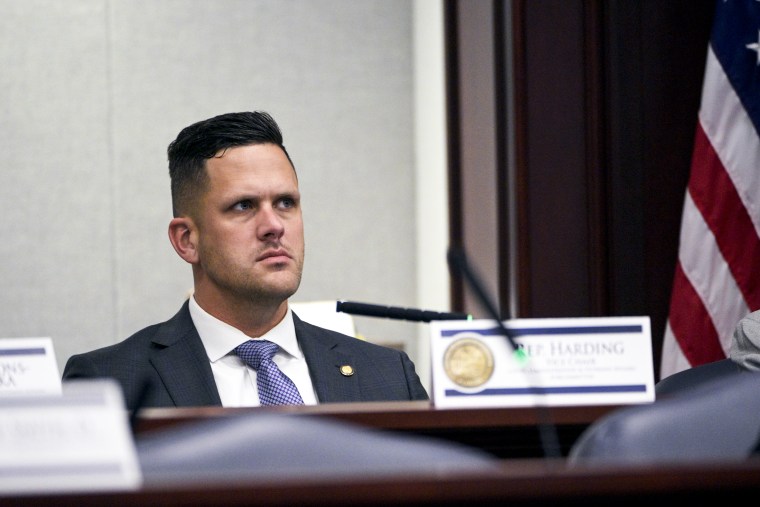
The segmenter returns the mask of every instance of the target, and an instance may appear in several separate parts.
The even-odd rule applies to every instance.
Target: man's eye
[[[249,200],[245,200],[237,203],[233,206],[233,209],[243,211],[252,209],[252,204]]]
[[[280,207],[285,208],[291,208],[295,206],[296,204],[295,200],[291,198],[284,198],[280,200]]]

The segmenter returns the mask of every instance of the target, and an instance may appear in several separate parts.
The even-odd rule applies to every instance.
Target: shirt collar
[[[189,300],[189,309],[191,317],[200,337],[210,361],[214,362],[229,354],[239,345],[252,338],[262,338],[275,343],[288,354],[296,358],[301,359],[303,355],[298,345],[291,311],[289,307],[284,318],[272,329],[260,337],[249,337],[241,331],[209,314],[198,305],[195,299],[192,295]]]

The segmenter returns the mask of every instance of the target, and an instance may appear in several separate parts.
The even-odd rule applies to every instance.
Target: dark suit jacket
[[[144,407],[161,407],[222,406],[208,358],[185,302],[177,314],[166,322],[150,326],[136,333],[120,343],[70,357],[64,369],[63,379],[111,377],[122,385],[127,408],[131,410]],[[293,314],[296,336],[304,354],[318,399],[320,403],[417,400],[429,399],[411,361],[404,352],[374,344],[304,322]],[[351,365],[355,371],[351,377],[342,375],[339,368],[344,365]]]

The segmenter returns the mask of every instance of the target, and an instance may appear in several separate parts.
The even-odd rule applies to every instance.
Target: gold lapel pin
[[[342,365],[340,368],[340,373],[344,376],[349,377],[347,376],[351,376],[354,374],[354,370],[352,366],[348,365]]]

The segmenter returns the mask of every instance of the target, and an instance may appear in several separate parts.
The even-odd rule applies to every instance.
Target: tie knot
[[[278,349],[278,345],[270,341],[258,339],[249,340],[238,346],[235,350],[238,356],[255,370],[258,371],[262,363],[270,361]]]

